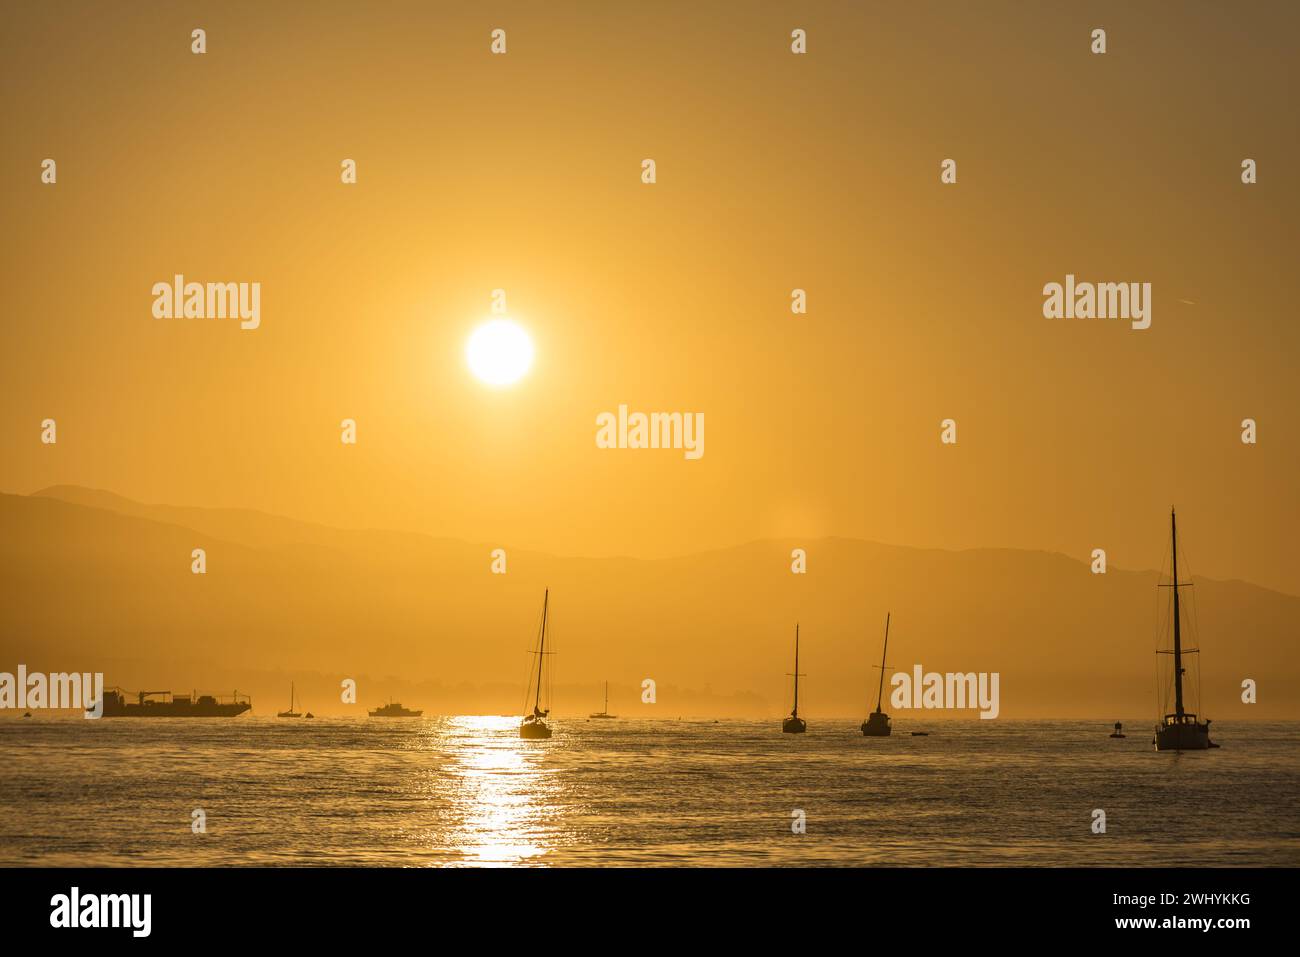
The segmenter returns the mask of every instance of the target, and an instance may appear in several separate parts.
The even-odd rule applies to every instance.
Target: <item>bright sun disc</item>
[[[492,386],[503,386],[515,383],[529,370],[533,359],[533,348],[531,340],[522,327],[510,320],[498,319],[486,322],[475,329],[467,343],[466,355],[471,371],[481,381]]]

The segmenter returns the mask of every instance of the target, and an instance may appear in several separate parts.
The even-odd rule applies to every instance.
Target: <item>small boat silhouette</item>
[[[806,733],[806,722],[797,715],[798,698],[798,678],[800,674],[798,670],[799,646],[799,626],[797,622],[796,627],[796,635],[794,683],[794,696],[792,714],[783,720],[782,733]]]
[[[1159,652],[1172,654],[1175,698],[1175,711],[1164,715],[1161,723],[1156,729],[1153,743],[1157,751],[1205,750],[1219,748],[1209,737],[1210,720],[1198,721],[1196,713],[1185,712],[1183,690],[1183,656],[1198,653],[1199,648],[1183,649],[1181,637],[1181,620],[1178,571],[1175,510],[1171,509],[1171,584],[1172,594],[1173,647],[1171,652]],[[1187,582],[1182,587],[1191,587]]]
[[[611,719],[618,716],[608,713],[608,683],[606,680],[605,685],[605,691],[604,708],[601,712],[589,714],[589,718],[596,719]]]
[[[277,718],[298,718],[302,717],[302,713],[294,711],[294,685],[291,681],[291,702],[288,710],[277,713]]]
[[[881,672],[878,693],[877,707],[861,725],[861,732],[863,736],[890,736],[891,732],[890,716],[882,712],[883,688],[883,682],[886,666],[886,657],[890,619],[890,615],[887,611],[884,639],[884,646],[882,650],[882,662],[879,667]]]
[[[390,702],[368,713],[370,717],[419,717],[423,714],[422,710],[413,710],[404,708],[401,703]]]
[[[544,677],[545,659],[545,642],[549,601],[549,589],[545,589],[543,610],[539,633],[538,650],[534,653],[537,657],[537,679],[532,713],[523,718],[519,731],[520,737],[526,739],[549,739],[553,734],[545,720],[549,713],[549,708],[544,710],[539,707]],[[530,685],[528,690],[533,690],[530,675]]]

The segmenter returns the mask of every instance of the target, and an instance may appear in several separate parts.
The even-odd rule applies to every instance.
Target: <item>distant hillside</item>
[[[801,703],[809,716],[856,716],[866,708],[886,610],[892,611],[890,670],[999,671],[1003,717],[1148,715],[1154,713],[1156,614],[1167,591],[1156,588],[1156,572],[1117,570],[1095,577],[1084,563],[1055,554],[1008,550],[945,551],[912,549],[855,540],[767,541],[668,560],[564,558],[396,532],[336,530],[256,512],[141,505],[105,492],[60,486],[31,496],[0,495],[0,669],[105,670],[109,684],[252,691],[259,714],[280,708],[291,675],[316,713],[345,713],[335,690],[342,677],[359,678],[362,705],[402,694],[432,712],[513,712],[518,708],[544,586],[552,590],[558,713],[584,713],[600,705],[600,681],[611,680],[611,711],[641,716],[776,715],[787,708],[795,621],[803,635]],[[1203,710],[1218,721],[1300,716],[1300,599],[1239,582],[1196,579],[1194,592],[1205,671]],[[1259,705],[1240,704],[1240,682],[1249,676],[1260,684]],[[808,574],[790,574],[790,551],[797,545],[808,550]],[[658,705],[640,704],[639,683],[648,676],[658,684]],[[492,547],[508,550],[508,574],[490,574]],[[190,574],[191,549],[207,550],[208,574]]]

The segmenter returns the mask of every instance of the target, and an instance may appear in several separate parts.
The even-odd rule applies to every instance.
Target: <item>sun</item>
[[[467,362],[475,377],[485,384],[500,387],[514,384],[526,374],[531,366],[534,354],[532,341],[525,330],[516,322],[506,319],[494,319],[479,325],[470,336],[466,348]]]

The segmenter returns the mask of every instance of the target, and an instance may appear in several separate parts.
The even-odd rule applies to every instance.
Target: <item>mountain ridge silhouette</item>
[[[558,685],[582,696],[608,678],[630,699],[610,706],[629,717],[712,712],[721,716],[774,716],[788,704],[786,680],[796,620],[802,623],[801,712],[846,715],[865,709],[885,611],[892,611],[891,672],[922,664],[927,671],[1000,671],[1004,717],[1057,717],[1156,714],[1156,628],[1161,600],[1157,571],[1118,569],[1094,576],[1085,562],[1057,553],[1000,548],[947,551],[842,538],[766,540],[664,559],[567,557],[399,531],[337,529],[250,510],[147,505],[105,491],[58,485],[29,495],[0,494],[3,521],[0,660],[53,670],[105,670],[107,683],[135,687],[225,683],[255,674],[267,687],[238,687],[279,700],[278,676],[299,673],[391,676],[396,687],[443,689],[444,699],[405,702],[437,711],[510,712],[536,627],[542,588],[551,587]],[[1300,666],[1288,660],[1300,620],[1300,598],[1242,581],[1193,578],[1204,658],[1204,712],[1218,720],[1296,717]],[[634,697],[647,677],[674,694],[649,706]],[[1260,704],[1242,705],[1239,685],[1248,677],[1260,683]],[[792,575],[790,550],[797,545],[808,550],[808,573]],[[974,712],[924,712],[912,720],[974,719]],[[207,549],[207,575],[189,571],[193,548]],[[507,574],[491,574],[491,551],[506,549]],[[326,700],[316,713],[350,713]],[[586,699],[556,704],[589,711]]]

